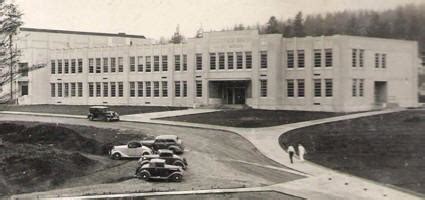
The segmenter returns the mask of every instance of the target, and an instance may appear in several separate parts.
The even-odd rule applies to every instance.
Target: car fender
[[[115,153],[120,153],[121,155],[121,157],[129,157],[128,154],[126,154],[119,150],[113,149],[112,149],[110,154],[111,156]]]
[[[180,165],[183,166],[183,169],[186,169],[186,165],[183,161],[179,160],[175,160],[173,163],[173,165],[178,166],[180,166],[176,164],[178,163],[182,164]]]
[[[182,150],[179,146],[175,145],[171,145],[167,148],[170,150],[172,150],[176,152],[182,152]]]
[[[176,172],[178,171],[172,173],[166,178],[169,178],[176,174],[178,174],[182,176],[183,176],[183,173],[181,172]]]

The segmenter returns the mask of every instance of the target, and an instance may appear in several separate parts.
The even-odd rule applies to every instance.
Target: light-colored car
[[[174,135],[159,135],[161,136],[157,136],[154,140],[143,140],[142,143],[143,145],[151,148],[156,151],[157,151],[161,149],[166,149],[170,150],[174,153],[176,154],[180,154],[184,152],[184,146],[182,141],[178,136]]]
[[[139,158],[144,155],[149,155],[153,154],[153,153],[152,149],[144,145],[143,146],[141,141],[131,141],[126,145],[113,146],[110,152],[110,155],[112,159],[130,158]]]

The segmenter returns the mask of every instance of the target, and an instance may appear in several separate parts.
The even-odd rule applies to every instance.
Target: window
[[[161,82],[162,90],[162,96],[164,97],[168,97],[168,82],[167,81],[163,81]]]
[[[69,83],[64,83],[64,97],[68,97],[69,95]]]
[[[242,69],[243,67],[243,56],[242,52],[236,52],[236,68],[238,69]]]
[[[118,95],[119,97],[123,97],[124,91],[124,89],[123,82],[118,82]]]
[[[180,70],[181,66],[180,68],[181,63],[180,59],[180,55],[175,55],[175,71],[180,71],[181,69]]]
[[[146,83],[145,81],[146,89],[146,97],[151,97],[151,82],[147,81]]]
[[[219,61],[219,69],[225,69],[225,54],[223,53],[218,53]]]
[[[359,51],[359,67],[364,67],[364,51],[365,50],[361,49]]]
[[[108,97],[109,95],[109,91],[108,82],[103,82],[103,97]]]
[[[62,74],[62,60],[57,60],[58,64],[56,65],[58,65],[58,69],[57,70],[58,74]]]
[[[168,71],[168,56],[167,55],[163,55],[162,58],[162,71]]]
[[[55,85],[56,87],[55,83],[50,83],[51,95],[51,97],[55,97],[56,95],[56,89]]]
[[[143,72],[143,56],[138,56],[137,59],[138,66],[137,69],[138,72]]]
[[[267,68],[268,64],[268,58],[267,51],[261,51],[260,54],[260,67],[264,69],[265,68]]]
[[[73,59],[71,61],[71,73],[76,73],[76,61],[77,60]]]
[[[83,73],[83,60],[82,59],[78,59],[77,63],[78,65],[78,71],[77,69],[78,73]]]
[[[304,79],[297,79],[298,97],[304,97],[305,95],[305,83]]]
[[[305,55],[304,50],[299,50],[298,49],[297,54],[298,68],[304,68],[305,66]]]
[[[382,68],[386,68],[386,54],[382,54],[381,57],[381,66]]]
[[[359,79],[359,96],[363,97],[364,95],[364,79]]]
[[[333,95],[333,80],[331,79],[325,79],[325,96],[328,97],[332,97]]]
[[[314,52],[314,67],[321,67],[321,49],[315,49]]]
[[[183,97],[187,97],[187,81],[183,81]]]
[[[181,95],[180,81],[175,81],[175,97],[180,97]]]
[[[71,83],[71,97],[75,97],[76,95],[76,83]]]
[[[103,58],[103,71],[104,73],[108,73],[109,69],[108,68],[108,58]]]
[[[260,96],[263,97],[267,97],[267,80],[263,80],[265,79],[261,80],[260,81]]]
[[[82,97],[83,95],[83,83],[82,82],[78,82],[77,84],[78,92],[78,97]]]
[[[210,58],[210,68],[211,70],[215,70],[216,68],[216,55],[215,53],[211,53],[209,54]]]
[[[287,50],[287,68],[294,68],[294,52],[293,50],[289,50],[288,52]]]
[[[153,96],[155,97],[159,97],[159,82],[158,81],[154,81],[153,84]]]
[[[290,79],[291,80],[287,80],[287,97],[294,97],[294,80]]]
[[[100,82],[96,82],[95,84],[96,88],[96,97],[101,97],[101,83]]]
[[[245,52],[245,64],[247,69],[251,69],[252,67],[252,53],[250,52]]]
[[[118,72],[123,72],[124,70],[123,57],[118,57]]]
[[[28,67],[28,63],[19,63],[19,71],[22,77],[27,77],[28,75],[29,68]]]
[[[95,69],[96,73],[101,73],[101,59],[100,58],[96,58],[95,63],[96,68]]]
[[[352,96],[355,97],[357,96],[357,79],[353,79],[352,82]]]
[[[325,67],[332,67],[333,65],[333,53],[332,49],[325,49]]]
[[[110,58],[110,63],[111,61],[110,66],[111,64],[111,71],[110,69],[111,73],[115,73],[116,71],[116,58]]]
[[[51,74],[55,74],[56,72],[56,64],[55,60],[51,60]]]
[[[130,88],[129,92],[129,96],[131,97],[135,97],[135,82],[129,82],[129,88]]]
[[[159,56],[155,56],[153,57],[154,59],[154,67],[153,71],[159,71],[160,69],[159,65],[160,63],[159,64],[160,59],[159,61]]]
[[[202,70],[202,54],[198,53],[197,55],[196,53],[196,70]]]
[[[352,67],[357,67],[357,49],[352,49]]]
[[[57,83],[57,88],[58,92],[57,96],[59,97],[62,97],[62,83]]]
[[[196,97],[202,97],[202,81],[200,80],[196,80]]]
[[[375,55],[375,68],[379,68],[379,60],[380,62],[379,58],[380,56],[377,52]]]
[[[227,59],[228,69],[233,69],[234,67],[234,57],[233,52],[228,52],[227,55]]]
[[[137,96],[139,97],[143,97],[143,82],[142,81],[138,81],[137,84],[137,91],[138,89]]]
[[[94,83],[92,82],[87,83],[89,84],[89,97],[93,97],[94,95]]]
[[[187,71],[187,55],[183,55],[183,71]]]
[[[69,73],[69,61],[70,60],[66,59],[64,61],[64,73],[67,74]]]
[[[314,79],[314,96],[316,97],[320,97],[322,96],[321,91],[321,79]]]
[[[145,58],[146,66],[145,71],[147,72],[151,72],[151,56],[146,56]]]
[[[116,82],[110,82],[110,90],[111,88],[110,93],[111,95],[109,96],[114,97],[116,97]]]

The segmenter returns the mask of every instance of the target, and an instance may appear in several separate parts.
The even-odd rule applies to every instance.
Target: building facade
[[[243,104],[254,108],[345,112],[367,110],[391,106],[412,107],[418,105],[418,72],[419,60],[417,42],[408,41],[338,35],[323,37],[283,38],[280,34],[260,34],[253,30],[204,33],[202,38],[192,38],[181,44],[154,44],[146,39],[121,45],[69,45],[63,48],[45,48],[45,57],[30,61],[27,63],[45,62],[48,66],[32,72],[28,79],[32,86],[22,103],[29,104],[77,104],[100,105],[148,105],[171,106],[217,106],[229,104]],[[108,40],[102,38],[103,44]]]

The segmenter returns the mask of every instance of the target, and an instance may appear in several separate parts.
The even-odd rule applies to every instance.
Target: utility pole
[[[9,43],[10,59],[10,73],[9,71],[10,75],[10,102],[11,100],[14,104],[13,97],[13,56],[12,41],[12,37],[13,37],[11,33],[9,36]]]

